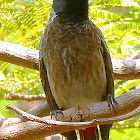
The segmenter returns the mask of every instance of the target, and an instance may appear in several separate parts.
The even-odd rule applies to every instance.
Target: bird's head
[[[57,14],[55,15],[61,16],[59,17],[64,16],[66,19],[66,17],[70,18],[68,17],[79,17],[77,16],[81,17],[80,16],[84,18],[84,17],[87,18],[88,16],[88,0],[53,0],[53,4],[52,8],[53,8],[55,13]]]

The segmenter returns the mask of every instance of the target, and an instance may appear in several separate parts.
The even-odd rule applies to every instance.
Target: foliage
[[[135,52],[140,49],[140,0],[90,0],[90,15],[89,13],[90,18],[103,32],[111,53],[112,58],[120,58],[131,54]],[[50,8],[51,8],[52,0],[0,0],[0,40],[14,43],[22,45],[31,48],[38,49],[39,41],[42,34],[45,28],[47,22],[49,18]],[[38,71],[33,70],[25,68],[4,62],[0,62],[0,98],[4,102],[3,95],[10,92],[15,93],[36,94],[43,93],[42,87],[40,82],[39,73]],[[130,140],[140,139],[139,128],[131,128],[132,121],[129,125],[124,122],[122,124],[116,123],[119,124],[119,128],[112,129],[111,134],[111,139],[115,140],[116,139]],[[115,80],[115,91],[117,96],[123,93],[128,92],[133,89],[140,87],[140,80],[133,80],[125,81]],[[124,124],[126,128],[119,129]],[[137,122],[133,127],[137,126]]]

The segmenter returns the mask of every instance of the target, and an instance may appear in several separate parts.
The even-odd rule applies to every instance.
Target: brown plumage
[[[54,111],[58,109],[67,109],[76,106],[89,104],[95,102],[99,102],[106,99],[108,95],[114,96],[114,88],[112,66],[110,56],[104,37],[100,29],[93,24],[88,18],[83,20],[72,20],[71,18],[65,19],[60,17],[62,16],[53,15],[50,19],[40,42],[39,52],[40,68],[40,75],[49,106],[51,111]],[[108,133],[105,137],[101,139],[105,140],[109,139],[108,138]],[[107,128],[107,133],[110,131]]]
[[[101,101],[103,97],[106,93],[106,89],[107,85],[105,67],[103,56],[103,47],[101,46],[101,42],[104,38],[101,36],[101,32],[91,21],[87,21],[81,25],[76,24],[71,22],[65,25],[59,18],[55,18],[52,22],[48,23],[47,27],[43,36],[42,39],[44,39],[42,45],[40,52],[44,62],[47,68],[47,73],[51,90],[54,98],[60,109],[61,108],[67,109],[71,107],[83,104],[87,104]],[[98,96],[95,95],[98,94]]]

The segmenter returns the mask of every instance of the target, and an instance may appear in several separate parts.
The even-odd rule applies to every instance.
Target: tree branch
[[[137,53],[131,55],[123,58],[121,59],[114,59],[112,60],[113,64],[113,68],[114,76],[117,80],[118,79],[128,80],[133,79],[139,79],[140,77],[140,51],[137,51]]]
[[[59,120],[68,121],[66,122],[65,122],[50,120],[51,118],[50,116],[41,118],[37,118],[36,116],[32,116],[18,110],[17,112],[19,112],[25,117],[29,120],[33,120],[31,121],[23,122],[8,126],[4,126],[0,128],[0,140],[4,139],[13,140],[25,139],[42,138],[46,136],[69,131],[77,129],[85,128],[91,126],[112,123],[132,117],[139,113],[140,113],[140,89],[136,90],[122,95],[116,98],[117,101],[119,105],[115,105],[115,112],[114,114],[114,110],[109,107],[107,102],[101,102],[85,106],[82,106],[76,107],[63,111],[64,117],[63,116],[59,116]],[[67,122],[69,121],[76,121],[74,122]],[[78,122],[80,121],[87,121],[85,122]],[[32,121],[36,121],[37,122],[32,122]]]
[[[39,55],[37,50],[26,48],[22,46],[10,43],[0,41],[0,61],[3,61],[11,63],[25,67],[33,69],[38,70],[38,61]],[[128,80],[132,79],[136,79],[140,78],[140,51],[138,51],[138,52],[134,54],[127,57],[125,57],[121,59],[116,59],[112,60],[113,64],[114,77],[117,79]]]
[[[38,62],[39,54],[37,50],[31,49],[18,45],[6,42],[4,42],[0,41],[0,61],[8,62],[14,64],[29,68],[33,69],[38,70]]]
[[[1,126],[5,120],[5,118],[1,113],[0,116],[0,128]]]
[[[15,94],[10,93],[8,94],[4,97],[8,100],[24,100],[30,102],[30,101],[39,100],[46,100],[46,98],[45,94],[31,95]]]

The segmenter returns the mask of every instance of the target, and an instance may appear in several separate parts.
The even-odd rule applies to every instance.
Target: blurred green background
[[[136,51],[140,49],[140,0],[89,0],[90,10],[90,18],[103,32],[111,53],[112,58],[118,59],[136,52]],[[4,41],[13,43],[17,44],[34,49],[38,49],[40,37],[41,37],[45,28],[47,22],[49,18],[50,9],[51,9],[52,0],[0,0],[0,41]],[[43,91],[39,76],[39,72],[35,70],[29,69],[19,66],[14,65],[9,63],[0,61],[0,113],[7,117],[11,117],[15,115],[14,113],[5,109],[5,105],[9,102],[13,104],[21,107],[25,105],[28,106],[28,103],[21,102],[15,101],[8,101],[4,99],[4,95],[8,93],[29,94],[39,94],[43,93]],[[130,120],[115,123],[110,135],[110,140],[140,140],[140,115],[139,115]],[[140,79],[133,80],[115,80],[115,92],[116,96],[140,87]]]

